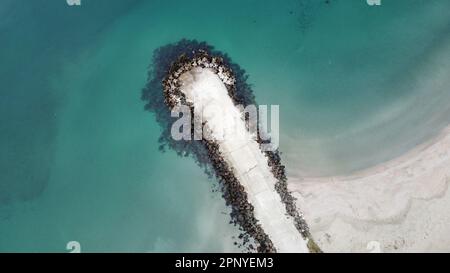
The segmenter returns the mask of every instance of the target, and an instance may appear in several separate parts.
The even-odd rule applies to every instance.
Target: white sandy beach
[[[298,207],[301,208],[310,227],[313,236],[321,248],[327,252],[353,251],[358,252],[376,251],[378,245],[381,251],[389,252],[418,251],[450,251],[450,196],[447,191],[450,174],[450,127],[447,127],[438,137],[393,160],[370,169],[345,177],[332,177],[312,178],[296,176],[289,177],[289,188],[297,199]]]
[[[246,129],[239,110],[233,103],[224,84],[214,71],[208,68],[201,68],[197,67],[181,75],[182,86],[180,89],[186,96],[187,101],[194,104],[196,112],[203,110],[203,120],[207,122],[209,128],[214,138],[220,145],[220,150],[228,164],[233,168],[238,179],[247,191],[249,203],[254,206],[254,215],[261,225],[265,233],[269,236],[278,252],[308,252],[307,242],[298,231],[295,226],[292,218],[288,217],[285,207],[275,189],[276,180],[269,168],[267,158],[261,151],[257,142]],[[241,137],[236,137],[237,132],[242,133]]]
[[[450,195],[447,190],[450,173],[450,136],[448,94],[450,64],[448,56],[450,49],[450,41],[448,36],[441,36],[429,54],[422,55],[423,61],[415,67],[410,69],[415,71],[408,80],[414,96],[404,98],[380,111],[373,119],[365,120],[360,127],[353,126],[362,132],[370,127],[373,135],[382,130],[378,135],[384,135],[384,139],[371,138],[370,134],[352,135],[353,139],[368,138],[354,147],[348,146],[348,153],[362,153],[359,149],[363,145],[379,148],[372,153],[388,153],[397,154],[396,146],[383,146],[391,137],[384,132],[392,132],[406,142],[425,132],[429,132],[437,128],[443,128],[437,136],[420,145],[402,153],[394,159],[348,176],[340,176],[313,178],[301,173],[302,166],[293,160],[288,163],[288,186],[297,199],[297,206],[301,208],[314,238],[325,252],[330,251],[368,251],[367,245],[373,241],[380,246],[380,250],[388,252],[421,251],[450,251]],[[330,165],[340,163],[336,158]],[[347,158],[341,158],[341,162],[346,162]],[[399,147],[404,144],[397,141]]]

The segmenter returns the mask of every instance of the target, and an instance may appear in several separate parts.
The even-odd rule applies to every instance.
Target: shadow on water
[[[206,51],[211,55],[223,57],[224,64],[232,69],[236,78],[236,96],[242,105],[255,104],[255,98],[250,85],[246,83],[248,77],[245,71],[232,61],[225,53],[215,50],[214,47],[205,42],[183,39],[178,42],[160,47],[154,51],[152,63],[149,67],[147,85],[143,88],[141,99],[146,102],[145,109],[154,114],[161,128],[162,132],[159,138],[159,151],[164,152],[168,149],[175,151],[180,156],[188,157],[189,156],[193,157],[198,165],[203,168],[209,177],[213,177],[213,172],[207,152],[201,141],[175,141],[171,136],[171,125],[176,118],[172,118],[169,110],[164,101],[162,82],[172,64],[182,55],[192,58],[195,51],[202,50]]]

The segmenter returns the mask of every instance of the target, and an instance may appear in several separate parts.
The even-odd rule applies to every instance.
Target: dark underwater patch
[[[147,85],[143,88],[141,99],[146,103],[145,109],[155,115],[157,121],[161,128],[162,132],[159,138],[159,149],[163,152],[169,149],[174,151],[181,156],[190,156],[194,158],[199,166],[202,167],[209,176],[213,175],[209,158],[206,150],[200,141],[196,141],[190,142],[173,140],[170,133],[170,125],[176,120],[170,116],[170,111],[164,102],[162,82],[173,63],[182,55],[191,59],[196,51],[203,50],[212,55],[222,57],[224,64],[232,69],[236,78],[236,97],[243,105],[256,104],[254,96],[250,85],[246,83],[248,76],[245,70],[241,69],[238,65],[232,62],[228,55],[219,51],[215,50],[213,46],[209,45],[205,42],[201,42],[194,40],[181,39],[179,42],[163,46],[154,51],[152,62],[149,68]]]

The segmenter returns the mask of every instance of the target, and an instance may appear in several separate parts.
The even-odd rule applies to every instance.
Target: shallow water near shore
[[[345,174],[381,163],[405,152],[436,134],[449,123],[449,80],[445,77],[450,69],[450,4],[447,0],[425,1],[383,1],[382,7],[370,7],[363,1],[284,1],[282,6],[278,1],[228,1],[219,5],[211,1],[84,1],[80,7],[68,7],[64,1],[6,1],[0,8],[0,41],[4,45],[0,55],[1,104],[0,209],[0,251],[49,251],[64,252],[67,241],[80,241],[83,251],[240,251],[233,243],[238,230],[229,224],[228,211],[219,193],[212,192],[214,184],[190,158],[181,158],[171,151],[162,154],[158,149],[159,128],[151,113],[144,111],[140,93],[147,80],[147,71],[154,49],[184,38],[203,40],[226,53],[248,73],[258,104],[280,104],[281,122],[281,149],[284,153],[283,159],[292,175],[322,175]]]

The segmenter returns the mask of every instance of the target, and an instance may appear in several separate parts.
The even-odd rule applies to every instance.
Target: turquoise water
[[[64,0],[43,1],[3,0],[0,6],[0,95],[0,251],[65,251],[67,241],[79,241],[84,251],[237,251],[232,239],[239,231],[228,224],[227,210],[219,194],[212,192],[214,183],[188,158],[179,158],[173,152],[159,153],[157,140],[161,131],[152,115],[144,110],[139,91],[145,84],[153,50],[160,46],[186,38],[204,40],[230,55],[233,60],[247,70],[259,104],[279,104],[281,113],[281,148],[290,173],[330,174],[351,172],[392,158],[435,134],[449,122],[449,83],[445,76],[450,70],[450,1],[384,0],[382,7],[369,7],[363,0],[341,1],[275,1],[200,1],[139,1],[83,0],[81,7],[68,7]]]

